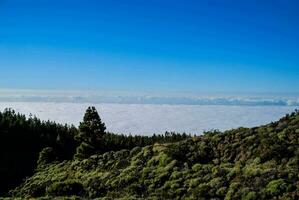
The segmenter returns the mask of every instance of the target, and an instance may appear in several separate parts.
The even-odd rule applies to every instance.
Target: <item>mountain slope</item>
[[[201,136],[175,143],[157,144],[143,148],[137,147],[131,150],[125,150],[114,152],[110,152],[100,155],[94,155],[87,159],[67,161],[41,165],[33,176],[27,179],[25,183],[9,193],[16,197],[46,197],[51,198],[61,196],[89,198],[98,198],[105,197],[114,199],[119,198],[132,199],[136,198],[151,199],[257,199],[299,199],[299,113],[295,112],[271,124],[254,128],[241,128],[228,131],[223,133],[211,132]]]

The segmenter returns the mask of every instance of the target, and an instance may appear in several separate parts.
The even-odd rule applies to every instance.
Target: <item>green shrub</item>
[[[210,189],[211,189],[209,185],[205,183],[198,185],[193,191],[193,195],[197,197],[208,197],[209,195]]]
[[[40,165],[41,165],[53,162],[54,161],[57,159],[56,154],[53,148],[51,147],[47,147],[43,149],[42,150],[39,154],[39,158],[37,162],[39,166]]]
[[[76,181],[70,180],[66,180],[68,181],[60,182],[55,182],[49,186],[46,190],[46,194],[50,196],[70,196],[74,195],[79,196],[84,196],[86,192],[85,191],[82,184]]]
[[[277,179],[279,180],[274,180],[268,183],[266,187],[266,193],[270,196],[277,196],[282,195],[285,191],[286,193],[286,191],[288,187],[287,183],[282,179]]]
[[[225,196],[225,195],[227,192],[227,187],[223,187],[219,188],[216,192],[216,195],[221,196]]]
[[[256,192],[251,191],[251,192],[248,193],[242,197],[242,200],[256,200],[257,199],[257,195]]]

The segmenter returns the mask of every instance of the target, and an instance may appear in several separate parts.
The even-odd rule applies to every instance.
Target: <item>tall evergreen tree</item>
[[[106,127],[104,123],[102,122],[100,117],[95,107],[88,107],[84,116],[83,120],[84,121],[80,123],[79,128],[79,132],[76,136],[75,138],[79,143],[80,141],[80,145],[77,149],[76,157],[80,158],[84,158],[89,156],[93,153],[95,153],[94,150],[97,144],[105,134]]]

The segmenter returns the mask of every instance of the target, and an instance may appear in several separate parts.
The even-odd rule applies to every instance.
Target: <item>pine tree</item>
[[[89,156],[93,153],[95,153],[95,148],[97,144],[101,139],[105,133],[106,127],[104,123],[102,122],[100,117],[95,107],[88,107],[84,116],[83,120],[84,121],[80,123],[79,128],[79,132],[76,136],[75,138],[80,144],[77,150],[75,157],[80,158],[84,158]]]

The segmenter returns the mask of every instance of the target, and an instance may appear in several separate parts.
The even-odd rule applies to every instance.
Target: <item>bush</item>
[[[193,192],[194,196],[199,198],[203,197],[207,197],[209,196],[209,192],[211,188],[210,187],[208,184],[204,183],[199,185],[198,185]]]
[[[56,154],[53,148],[51,147],[47,147],[43,149],[39,154],[39,158],[37,162],[39,166],[40,165],[47,164],[52,162],[56,160],[57,158],[56,159]]]
[[[279,196],[284,193],[287,189],[287,183],[282,179],[277,179],[279,180],[274,180],[268,183],[268,185],[266,187],[266,191],[267,195],[272,196]]]
[[[56,182],[49,186],[46,190],[46,194],[50,196],[74,196],[72,195],[79,196],[84,196],[86,193],[84,189],[82,184],[78,182],[70,180],[63,182]]]
[[[257,195],[256,192],[250,191],[252,192],[247,193],[243,198],[242,196],[242,200],[256,200],[257,199]]]

